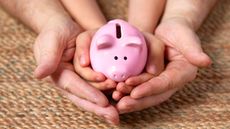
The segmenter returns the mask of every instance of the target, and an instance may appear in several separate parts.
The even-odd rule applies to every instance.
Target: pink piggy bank
[[[103,73],[106,77],[111,79],[117,82],[121,82],[126,80],[129,77],[140,74],[145,66],[147,58],[147,46],[144,37],[141,32],[137,30],[137,29],[126,22],[122,20],[117,19],[109,22],[105,25],[100,28],[95,34],[92,40],[90,48],[90,57],[91,65],[94,71]]]

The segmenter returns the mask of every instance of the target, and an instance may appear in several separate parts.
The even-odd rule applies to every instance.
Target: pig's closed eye
[[[116,60],[118,60],[118,57],[116,56],[113,58]]]
[[[124,60],[127,60],[127,58],[128,57],[124,56]]]

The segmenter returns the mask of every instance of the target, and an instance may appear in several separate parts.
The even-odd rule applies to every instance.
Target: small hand
[[[165,42],[166,48],[166,59],[170,62],[166,65],[166,69],[158,76],[153,78],[146,82],[139,85],[132,90],[130,96],[123,97],[117,104],[117,108],[120,113],[124,113],[141,110],[158,104],[165,101],[188,82],[193,80],[196,76],[197,72],[197,66],[206,66],[210,64],[210,60],[207,55],[203,53],[200,45],[199,40],[194,31],[189,28],[181,19],[171,19],[168,21],[164,21],[160,24],[156,30],[156,35]]]
[[[117,101],[123,97],[125,95],[130,94],[132,90],[134,87],[143,83],[158,75],[163,71],[164,67],[164,45],[161,41],[151,34],[146,32],[142,33],[144,34],[147,44],[148,48],[149,48],[148,53],[148,60],[146,66],[146,68],[142,74],[128,78],[125,82],[126,83],[119,83],[116,88],[116,91],[113,92],[113,99],[117,100]]]
[[[116,82],[112,81],[111,79],[107,79],[102,73],[96,72],[90,67],[89,50],[92,38],[96,30],[92,30],[94,31],[86,31],[80,34],[77,39],[76,42],[76,50],[74,60],[74,66],[76,71],[82,78],[86,80],[92,85],[97,88],[101,90],[105,90],[112,89],[116,87]]]

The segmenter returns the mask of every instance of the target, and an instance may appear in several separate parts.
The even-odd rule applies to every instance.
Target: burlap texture
[[[210,15],[201,28],[198,33],[202,41],[202,45],[205,51],[210,55],[213,60],[212,67],[205,69],[200,69],[198,76],[194,81],[188,84],[185,88],[178,92],[169,100],[161,105],[138,112],[127,114],[121,116],[121,126],[114,126],[107,124],[102,120],[93,114],[81,110],[76,107],[68,100],[56,91],[51,84],[34,79],[32,73],[35,67],[35,62],[33,58],[32,46],[37,35],[20,23],[11,17],[0,8],[0,129],[11,129],[18,128],[28,129],[37,128],[41,129],[50,128],[68,129],[77,128],[136,128],[158,128],[199,128],[203,129],[205,128],[230,129],[230,38],[230,0],[222,0]],[[127,1],[123,0],[113,1],[101,0],[100,5],[106,15],[109,19],[116,18],[126,18]]]

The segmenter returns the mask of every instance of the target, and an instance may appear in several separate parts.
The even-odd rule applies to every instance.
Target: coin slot
[[[119,40],[120,39],[122,35],[121,32],[121,26],[118,24],[116,24],[116,36]]]

